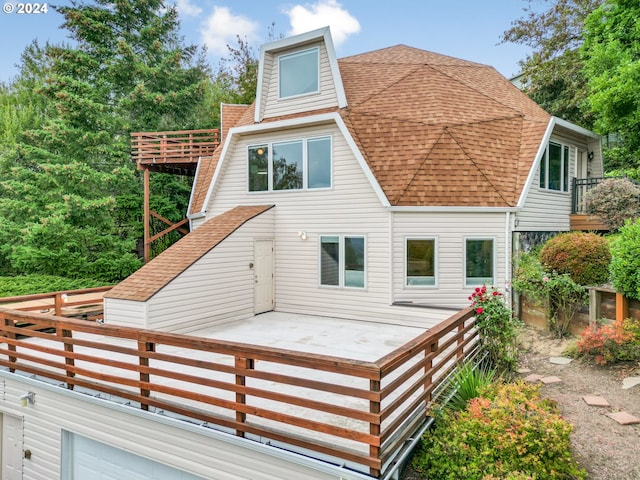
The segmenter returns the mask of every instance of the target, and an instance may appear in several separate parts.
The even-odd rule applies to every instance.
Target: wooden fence
[[[477,348],[477,339],[472,308],[463,310],[394,351],[373,362],[155,331],[118,326],[0,308],[0,365],[12,371],[61,382],[67,389],[103,393],[125,400],[144,410],[162,411],[208,423],[238,436],[269,441],[293,450],[302,449],[359,465],[375,478],[381,476],[399,450],[426,420],[427,407],[432,402],[434,393],[455,364]]]

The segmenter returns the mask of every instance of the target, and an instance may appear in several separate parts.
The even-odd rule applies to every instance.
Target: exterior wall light
[[[33,392],[29,392],[20,396],[21,405],[24,409],[25,408],[29,405],[31,405],[35,404],[35,395],[37,395]]]
[[[304,231],[299,231],[298,230],[297,235],[301,240],[306,240],[307,238],[307,233]]]

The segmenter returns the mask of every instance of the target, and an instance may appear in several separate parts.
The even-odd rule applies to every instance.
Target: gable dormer
[[[264,119],[330,108],[344,108],[347,104],[329,27],[324,28],[292,37],[279,40],[262,46],[260,53],[255,115],[255,121],[259,122]]]

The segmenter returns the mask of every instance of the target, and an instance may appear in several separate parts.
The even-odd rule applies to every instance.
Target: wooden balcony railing
[[[220,143],[220,133],[218,129],[204,129],[200,130],[172,131],[168,132],[137,132],[131,134],[131,152],[132,158],[140,166],[156,166],[169,168],[170,166],[194,169],[200,157],[211,155]]]
[[[393,462],[389,461],[426,420],[427,409],[435,390],[459,360],[476,349],[477,339],[472,309],[466,309],[375,362],[371,362],[232,342],[69,319],[0,308],[0,364],[11,371],[62,382],[69,389],[79,388],[110,394],[145,410],[155,409],[202,421],[239,436],[276,441],[292,450],[302,449],[356,464],[373,477],[380,478]]]
[[[83,311],[88,312],[82,307],[96,307],[91,309],[92,313],[98,312],[102,313],[103,295],[107,291],[111,290],[112,286],[104,286],[84,289],[69,290],[26,295],[7,297],[0,297],[0,305],[14,310],[27,311],[37,311],[50,313],[57,316],[68,316],[81,315]]]

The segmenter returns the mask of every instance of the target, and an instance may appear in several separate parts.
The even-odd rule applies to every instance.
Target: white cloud
[[[206,44],[209,51],[217,55],[223,56],[229,53],[227,45],[236,45],[236,37],[246,38],[250,44],[257,40],[257,35],[258,23],[240,15],[234,15],[228,7],[218,6],[214,6],[213,11],[204,21],[200,32],[202,43]]]
[[[197,5],[192,2],[192,0],[176,0],[176,6],[178,11],[181,16],[192,17],[196,17],[202,14],[203,10]]]
[[[329,25],[331,29],[332,38],[336,46],[341,44],[351,35],[359,32],[361,28],[358,20],[354,17],[336,0],[319,0],[313,4],[297,5],[284,12],[289,16],[291,27],[291,34],[293,35],[302,33]]]

